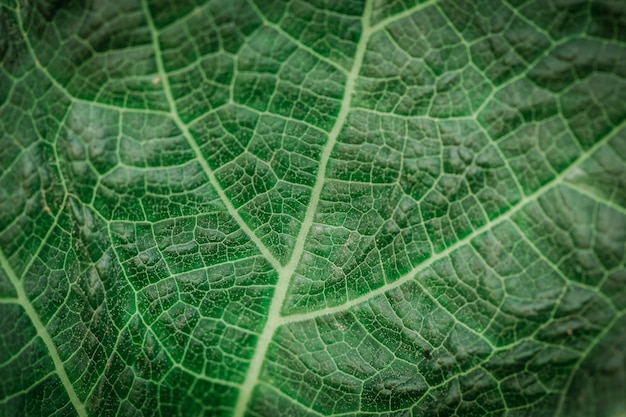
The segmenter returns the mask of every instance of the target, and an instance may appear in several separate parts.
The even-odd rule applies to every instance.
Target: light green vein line
[[[169,82],[168,76],[164,68],[163,59],[158,39],[158,32],[156,28],[146,0],[142,0],[142,4],[151,35],[154,52],[159,75],[163,84],[163,89],[170,107],[170,111],[169,115],[182,133],[191,149],[193,150],[197,159],[208,178],[211,184],[218,194],[229,213],[272,266],[278,271],[282,268],[280,263],[256,235],[252,229],[247,225],[225,193],[218,181],[213,171],[204,157],[200,148],[191,134],[187,125],[183,122],[178,113],[177,107]]]
[[[272,338],[281,321],[281,308],[285,299],[290,281],[304,250],[306,239],[313,223],[314,216],[318,205],[325,180],[326,170],[330,156],[349,114],[351,101],[355,90],[356,81],[362,66],[368,41],[372,33],[368,24],[371,14],[372,0],[366,0],[362,22],[362,34],[356,50],[353,66],[348,76],[339,114],[333,127],[329,134],[328,140],[321,154],[321,160],[307,210],[300,230],[298,234],[290,261],[280,270],[279,277],[270,306],[266,323],[260,336],[243,384],[240,390],[235,410],[234,417],[243,417],[257,382]]]
[[[550,190],[565,183],[568,177],[578,166],[591,157],[600,148],[626,127],[626,119],[616,126],[602,139],[597,142],[568,167],[552,180],[534,192],[522,198],[517,205],[511,208],[495,219],[488,222],[484,225],[439,253],[426,260],[398,279],[380,287],[366,294],[339,305],[305,313],[296,314],[280,318],[282,324],[294,323],[340,312],[345,311],[354,306],[367,301],[375,297],[383,294],[417,277],[418,274],[424,271],[437,261],[444,259],[479,235],[501,223],[508,220],[515,214]]]
[[[25,312],[35,327],[37,334],[43,341],[53,362],[57,374],[62,384],[65,389],[72,404],[80,417],[87,417],[87,413],[84,405],[80,400],[64,368],[63,364],[53,340],[27,296],[21,282],[18,278],[1,248],[0,251],[0,265],[6,273],[11,283],[16,290],[18,303],[24,308]]]
[[[70,95],[66,92],[71,101],[77,104],[82,104],[118,112],[126,114],[129,113],[137,113],[143,115],[149,114],[153,115],[164,116],[169,116],[169,112],[163,110],[155,109],[143,109],[139,108],[123,107],[118,105],[105,103],[98,101],[92,101],[74,96]]]
[[[400,120],[412,121],[417,120],[426,120],[435,122],[455,120],[474,120],[474,116],[470,115],[462,116],[432,116],[427,114],[411,115],[405,115],[392,113],[391,111],[388,112],[380,110],[374,109],[370,109],[357,105],[353,105],[351,110],[367,113],[384,117],[394,118]]]
[[[302,226],[299,232],[290,261],[286,266],[286,269],[294,269],[299,261],[304,249],[305,242],[312,225],[320,198],[322,189],[325,183],[326,171],[331,154],[337,142],[338,137],[347,120],[351,107],[351,103],[352,97],[355,91],[356,81],[362,66],[366,50],[367,43],[372,33],[364,17],[364,21],[361,38],[357,46],[353,67],[347,78],[340,111],[333,127],[329,134],[328,140],[320,157],[320,163],[316,178],[316,181],[312,190],[310,202],[307,208]],[[371,12],[371,3],[369,0],[366,4],[364,15],[369,16]]]
[[[372,32],[378,31],[384,28],[390,24],[394,22],[410,16],[419,11],[436,4],[439,0],[429,0],[422,3],[416,5],[392,16],[387,17],[371,27]]]

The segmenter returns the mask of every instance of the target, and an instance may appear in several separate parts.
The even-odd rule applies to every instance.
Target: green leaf
[[[497,0],[316,0],[108,1],[0,0],[0,416],[597,416],[621,416],[626,412],[626,8],[620,0],[539,1]]]

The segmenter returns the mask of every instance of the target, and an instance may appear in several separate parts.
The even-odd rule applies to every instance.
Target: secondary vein
[[[38,335],[44,343],[53,362],[57,374],[68,395],[70,401],[80,417],[87,417],[87,413],[84,405],[79,398],[66,372],[62,361],[52,338],[26,294],[21,281],[18,279],[17,275],[11,266],[2,249],[0,249],[0,265],[7,275],[17,294],[17,303],[22,306],[26,314],[29,318],[36,330]]]
[[[164,67],[163,59],[158,38],[158,32],[156,28],[146,0],[142,0],[142,4],[151,35],[157,69],[170,109],[169,115],[183,135],[189,146],[194,152],[195,156],[207,177],[231,216],[233,217],[239,226],[248,236],[268,262],[279,272],[283,267],[277,259],[263,243],[243,219],[234,206],[219,183],[214,172],[204,157],[200,148],[191,134],[186,123],[183,122],[179,115],[176,103],[169,83],[169,79]]]

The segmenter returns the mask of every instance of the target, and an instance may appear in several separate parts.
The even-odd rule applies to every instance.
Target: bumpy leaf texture
[[[620,0],[311,0],[127,0],[105,1],[1,0],[0,11],[0,416],[616,416],[626,412],[626,3]]]

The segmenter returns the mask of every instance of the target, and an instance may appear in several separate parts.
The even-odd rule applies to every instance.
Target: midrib
[[[372,33],[369,23],[372,5],[370,0],[366,0],[362,21],[362,34],[357,46],[352,68],[348,75],[339,113],[320,157],[320,162],[316,178],[304,219],[297,237],[293,252],[289,262],[283,268],[278,268],[279,276],[270,305],[266,323],[260,335],[244,381],[240,389],[233,417],[243,417],[246,411],[254,389],[256,385],[270,344],[276,330],[279,326],[281,317],[280,311],[286,296],[289,284],[304,250],[306,239],[311,228],[320,198],[325,179],[325,175],[330,156],[348,116],[357,78],[362,66],[366,49],[367,43]]]
[[[290,280],[304,251],[305,241],[311,227],[320,198],[329,159],[338,137],[347,119],[358,75],[362,66],[368,40],[373,32],[370,27],[369,22],[372,7],[371,0],[366,0],[362,22],[362,35],[357,46],[352,69],[348,75],[339,113],[335,123],[329,134],[327,142],[321,154],[319,168],[304,219],[297,237],[293,252],[289,262],[284,267],[243,220],[225,193],[189,131],[188,127],[180,118],[165,69],[158,39],[158,33],[146,1],[142,4],[151,34],[158,72],[170,107],[170,115],[194,152],[205,173],[229,212],[263,255],[272,265],[278,273],[278,279],[270,305],[266,322],[260,335],[244,381],[240,388],[234,414],[235,417],[244,416],[254,388],[257,383],[266,354],[273,336],[280,323],[280,311],[287,293]]]

